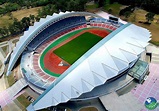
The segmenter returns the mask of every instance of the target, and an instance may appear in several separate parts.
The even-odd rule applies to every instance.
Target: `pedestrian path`
[[[151,63],[154,63],[159,64],[159,54],[153,53],[152,52],[152,56]],[[159,50],[159,49],[158,48],[158,50]]]
[[[136,97],[138,101],[144,105],[145,102],[148,97],[153,97],[157,100],[159,100],[159,64],[150,63],[149,69],[150,71],[150,73],[148,77],[144,83],[142,84],[136,85],[138,86],[131,91],[134,96]],[[140,111],[149,111],[145,108]],[[159,106],[156,110],[152,110],[155,111],[159,111]]]
[[[17,82],[7,89],[1,92],[0,93],[0,104],[2,108],[6,105],[10,103],[14,100],[16,95],[19,93],[20,93],[20,91],[26,87],[28,85],[24,78],[21,78],[21,79],[17,81]]]
[[[153,46],[155,45],[150,44],[150,45],[146,47],[146,49],[147,53],[151,53],[152,54],[151,63],[159,64],[159,47]]]

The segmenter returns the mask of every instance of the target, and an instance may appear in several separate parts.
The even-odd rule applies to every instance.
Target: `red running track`
[[[49,52],[45,55],[44,60],[44,64],[46,69],[50,70],[50,71],[55,73],[57,74],[61,74],[70,67],[69,63],[68,66],[59,66],[60,62],[63,61],[67,63],[67,62],[63,60],[55,54],[54,55],[53,51],[58,48],[72,40],[82,34],[86,32],[89,32],[104,38],[105,37],[111,32],[106,31],[108,30],[96,29],[87,29],[89,30],[85,30],[80,33],[75,35],[76,36],[73,36],[65,41],[61,43],[57,46],[48,51]]]

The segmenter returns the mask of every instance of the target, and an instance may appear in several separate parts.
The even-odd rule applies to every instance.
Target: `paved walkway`
[[[142,84],[136,85],[138,86],[131,91],[133,95],[137,98],[138,101],[144,105],[144,104],[146,100],[146,98],[151,97],[153,97],[157,99],[158,101],[159,99],[159,64],[150,63],[150,68],[149,66],[150,73],[148,77],[144,83]],[[139,111],[149,111],[145,108],[144,108]],[[157,109],[153,111],[159,111],[159,107],[157,108],[155,108]]]
[[[121,96],[118,96],[116,93],[116,92],[112,93],[111,93],[107,95],[101,96],[100,99],[102,103],[108,111],[138,111],[143,108],[144,108],[144,105],[143,105],[137,101],[137,100],[130,92]]]
[[[146,47],[146,49],[148,53],[152,53],[151,63],[154,63],[159,64],[159,47],[157,47],[151,44],[148,44],[150,45]]]
[[[3,76],[0,79],[0,104],[3,109],[3,111],[22,111],[15,103],[13,100],[16,99],[17,96],[22,94],[23,93],[25,92],[23,91],[19,93],[18,92],[22,89],[15,91],[11,91],[15,89],[16,85],[13,86],[13,87],[6,89],[6,84],[4,76],[1,75],[2,73],[3,75],[4,67],[5,67],[4,64],[3,64],[2,64],[0,71],[0,75]],[[4,63],[5,60],[7,56],[7,54],[11,52],[15,45],[15,42],[13,43],[14,40],[19,38],[14,38],[16,39],[13,39],[9,41],[1,42],[0,45],[0,61],[3,63]],[[7,47],[6,50],[3,50],[2,47]],[[18,73],[20,72],[15,72]],[[17,87],[19,87],[18,85]],[[19,79],[19,76],[18,77]]]
[[[12,102],[14,101],[12,100],[14,100],[16,95],[24,88],[28,85],[26,81],[24,81],[26,80],[22,78],[19,80],[13,85],[7,89],[1,92],[0,93],[0,104],[2,108],[8,104]],[[23,93],[22,91],[20,94]]]

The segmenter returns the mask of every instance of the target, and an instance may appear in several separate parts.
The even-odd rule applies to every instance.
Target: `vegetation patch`
[[[116,2],[112,4],[108,4],[104,6],[104,9],[108,12],[112,14],[117,16],[118,15],[119,15],[120,10],[122,6],[122,5]]]
[[[13,22],[12,18],[11,20],[10,17],[7,15],[3,16],[1,16],[0,19],[0,26],[1,28],[6,27],[10,26],[8,25],[10,24],[14,23]]]
[[[31,104],[31,103],[28,99],[27,101],[26,97],[22,94],[16,98],[25,108]]]
[[[15,83],[14,76],[13,75],[15,74],[11,74],[8,76],[6,76],[8,83],[9,87],[13,85]]]
[[[34,7],[36,8],[24,9],[12,12],[12,15],[13,17],[18,19],[19,20],[20,20],[24,17],[29,17],[31,15],[36,15],[34,16],[38,15],[38,10],[42,8],[40,7]]]
[[[87,5],[86,6],[86,10],[92,10],[97,8],[99,6],[96,4],[89,4]]]
[[[151,40],[150,43],[155,44],[153,45],[159,46],[159,41],[155,41]]]

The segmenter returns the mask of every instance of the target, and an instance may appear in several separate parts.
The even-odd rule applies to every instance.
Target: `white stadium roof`
[[[27,108],[28,111],[32,111],[41,109],[52,106],[55,106],[61,103],[65,103],[73,98],[78,98],[82,94],[90,91],[96,87],[104,84],[107,80],[112,78],[118,75],[122,72],[126,70],[130,67],[130,64],[136,62],[140,55],[145,49],[150,39],[151,34],[147,29],[137,26],[133,24],[127,23],[109,34],[108,36],[104,38],[94,46],[82,56],[72,65],[47,89],[45,91],[42,95]],[[89,15],[99,17],[98,15],[93,14],[86,12],[70,12],[62,13],[57,14],[53,14],[53,16],[48,16],[44,19],[43,17],[40,21],[35,23],[34,26],[29,27],[28,31],[24,32],[24,35],[20,39],[13,51],[9,64],[7,74],[8,75],[12,69],[16,62],[19,57],[27,46],[36,35],[45,27],[49,24],[55,21],[59,21],[60,19],[65,18],[70,16],[85,15]]]
[[[41,95],[39,97],[36,101],[27,108],[27,110],[31,111],[32,110],[37,110],[52,106],[55,106],[61,103],[65,103],[73,98],[77,98],[82,94],[88,92],[89,92],[96,87],[105,83],[107,80],[112,78],[118,75],[122,72],[130,68],[130,64],[136,62],[140,56],[140,54],[146,49],[144,48],[148,45],[148,41],[152,38],[150,38],[151,34],[150,33],[147,29],[129,23],[120,27],[111,33],[106,37],[99,42],[81,57],[67,70]]]

